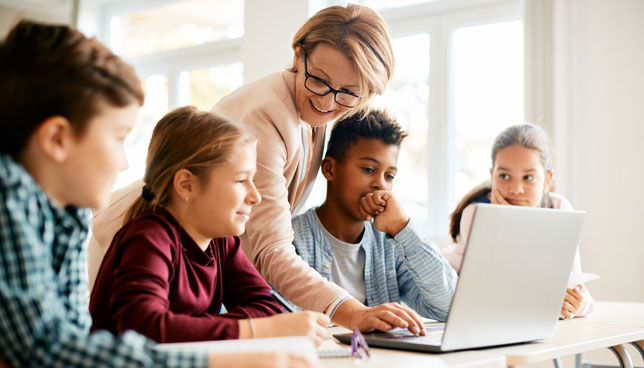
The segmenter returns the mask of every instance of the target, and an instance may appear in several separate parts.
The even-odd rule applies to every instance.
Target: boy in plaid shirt
[[[87,39],[79,32],[65,26],[47,25],[24,21],[13,28],[0,48],[0,128],[4,133],[0,135],[0,365],[23,366],[51,367],[138,366],[199,367],[204,366],[245,366],[258,361],[280,363],[295,361],[307,366],[312,362],[303,358],[273,353],[240,355],[236,354],[210,355],[155,350],[155,344],[131,330],[117,337],[103,330],[89,335],[90,320],[87,302],[86,242],[89,226],[89,208],[97,209],[105,205],[117,172],[127,167],[122,143],[132,128],[139,106],[143,104],[144,96],[140,81],[132,68],[94,39]]]

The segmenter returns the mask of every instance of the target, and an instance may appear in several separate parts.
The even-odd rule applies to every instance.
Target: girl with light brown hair
[[[142,194],[128,210],[124,225],[115,236],[101,266],[90,300],[90,309],[93,319],[92,330],[105,329],[115,334],[134,330],[158,342],[178,342],[297,335],[307,335],[319,344],[326,334],[327,317],[321,313],[307,312],[280,314],[281,308],[270,296],[271,289],[251,264],[241,250],[239,235],[243,233],[253,207],[262,201],[253,182],[256,169],[256,141],[240,126],[219,115],[185,107],[172,111],[160,120],[154,130],[149,148]],[[220,315],[222,304],[228,312]]]
[[[293,65],[287,70],[276,72],[242,87],[220,100],[213,109],[240,122],[258,139],[257,148],[258,168],[255,182],[263,200],[254,208],[242,237],[242,246],[250,260],[269,283],[288,299],[304,309],[326,313],[336,324],[349,328],[358,327],[361,331],[388,330],[397,327],[406,328],[415,333],[425,333],[419,316],[396,303],[388,303],[374,307],[367,307],[353,298],[343,289],[324,278],[298,256],[293,245],[292,214],[300,214],[318,173],[322,157],[326,125],[341,117],[364,112],[374,95],[383,93],[392,76],[395,64],[388,27],[379,14],[370,8],[354,4],[344,6],[333,6],[321,10],[305,22],[292,39]],[[104,248],[113,235],[125,210],[121,202],[130,203],[132,196],[140,192],[140,185],[134,185],[114,196],[114,206],[95,218],[95,243]]]

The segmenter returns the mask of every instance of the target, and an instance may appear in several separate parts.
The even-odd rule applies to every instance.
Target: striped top
[[[411,222],[393,238],[386,234],[375,229],[372,223],[365,221],[365,229],[360,244],[365,253],[364,279],[366,287],[366,305],[374,306],[389,302],[404,302],[423,316],[442,321],[446,319],[455,289],[457,279],[457,275],[442,255],[438,247],[424,239],[419,235]],[[295,234],[294,244],[299,255],[324,277],[330,279],[332,274],[333,260],[333,247],[324,234],[323,227],[313,208],[303,214],[292,219],[292,223]]]

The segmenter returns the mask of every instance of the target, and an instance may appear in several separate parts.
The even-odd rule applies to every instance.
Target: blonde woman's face
[[[514,145],[497,151],[494,168],[490,170],[492,183],[492,190],[498,191],[503,198],[510,204],[515,205],[533,207],[539,207],[544,194],[548,189],[552,180],[552,171],[546,173],[541,161],[540,152],[535,149],[526,148],[519,145]]]
[[[306,56],[307,69],[309,76],[314,76],[336,90],[361,96],[358,74],[352,62],[341,52],[327,43],[320,43],[310,52]],[[297,70],[296,85],[295,89],[296,95],[296,106],[303,121],[315,127],[325,125],[351,109],[335,102],[333,91],[321,97],[305,88],[305,66],[301,47],[295,51],[294,65]]]

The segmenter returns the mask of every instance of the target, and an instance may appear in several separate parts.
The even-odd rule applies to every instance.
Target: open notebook
[[[230,340],[212,341],[181,343],[173,343],[159,344],[156,348],[160,350],[167,351],[199,352],[206,353],[215,353],[219,352],[223,353],[242,352],[266,352],[271,351],[294,352],[310,357],[315,362],[317,358],[316,350],[311,340],[306,337],[276,337],[274,338],[262,338],[252,339]]]

